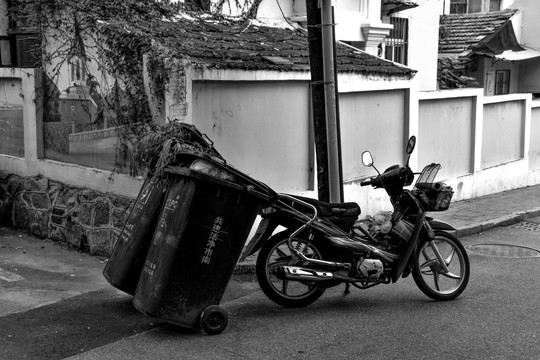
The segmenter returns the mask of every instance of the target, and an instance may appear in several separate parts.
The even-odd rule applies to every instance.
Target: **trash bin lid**
[[[233,167],[205,154],[194,152],[184,152],[184,155],[193,158],[191,164],[195,164],[195,167],[179,166],[170,166],[165,169],[165,173],[195,177],[199,179],[216,183],[248,192],[268,202],[272,202],[277,197],[277,193],[267,185],[259,181],[254,179]]]

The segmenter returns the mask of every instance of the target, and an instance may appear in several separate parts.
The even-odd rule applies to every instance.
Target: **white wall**
[[[466,97],[425,99],[420,102],[418,139],[419,137],[418,154],[419,164],[423,166],[435,162],[444,163],[439,176],[449,178],[472,173],[473,169],[472,159],[474,155],[474,146],[475,100],[475,96]]]
[[[443,166],[436,180],[445,182],[454,188],[453,202],[527,186],[540,184],[540,166],[538,162],[540,125],[538,113],[540,102],[532,102],[530,94],[516,94],[484,97],[481,89],[462,89],[419,93],[419,112],[420,116],[417,129],[417,146],[411,158],[411,165],[414,171],[420,171],[427,163],[438,162]],[[346,201],[358,201],[365,215],[381,209],[392,209],[385,192],[360,186],[360,180],[345,183]],[[388,143],[401,141],[399,135],[390,133],[377,136],[382,140],[371,149],[380,170],[400,160],[385,164],[377,160],[378,154],[384,153]],[[503,151],[492,151],[499,145]],[[416,119],[411,117],[410,124],[414,125]],[[414,107],[415,99],[409,104]]]
[[[409,58],[408,67],[418,71],[416,77],[419,82],[419,87],[420,91],[429,91],[437,89],[437,62],[438,50],[439,20],[440,16],[443,12],[444,0],[416,0],[415,2],[420,6],[398,13],[398,16],[402,16],[410,19],[409,48]]]
[[[538,20],[538,15],[540,11],[540,1],[536,0],[515,0],[511,3],[507,0],[503,4],[507,7],[505,8],[519,9],[523,10],[520,15],[522,19],[521,29],[515,29],[520,35],[519,39],[521,44],[534,49],[540,49],[540,38],[538,35],[540,32],[540,23]]]
[[[365,40],[361,30],[361,24],[381,24],[381,0],[338,0],[340,1],[324,0],[331,1],[334,7],[336,39],[346,41],[363,41]],[[293,19],[306,16],[306,9],[305,0],[279,0],[280,9],[276,0],[263,0],[260,4],[256,19],[263,20],[273,19],[282,20],[284,16]],[[224,13],[237,15],[238,11],[233,12],[229,11],[229,6],[226,4]]]
[[[540,94],[540,58],[535,58],[519,62],[519,70],[520,68],[518,84],[519,82],[519,92],[528,92],[536,94]]]
[[[3,79],[0,82],[0,92],[1,96],[0,101],[0,106],[8,106],[23,107],[24,99],[21,95],[23,93],[22,80],[16,76],[12,78]],[[5,72],[9,73],[8,68]]]
[[[443,168],[438,179],[454,187],[456,201],[540,183],[540,169],[538,164],[539,140],[538,103],[533,103],[530,94],[518,94],[484,97],[481,89],[422,92],[407,88],[395,88],[399,82],[386,81],[372,82],[370,90],[364,86],[365,93],[351,87],[359,80],[350,79],[340,90],[351,94],[342,94],[343,120],[342,142],[347,158],[345,168],[353,170],[345,186],[345,200],[359,202],[365,214],[389,207],[388,199],[384,191],[360,187],[361,177],[375,174],[373,169],[359,169],[361,151],[369,150],[373,153],[377,167],[382,170],[391,165],[403,163],[404,139],[411,134],[418,136],[417,147],[411,158],[411,165],[416,172],[429,162],[440,162]],[[190,94],[193,122],[215,142],[217,148],[234,166],[283,192],[304,193],[313,187],[312,158],[313,151],[309,133],[309,101],[308,82],[299,78],[307,74],[300,73],[297,80],[243,82],[215,81],[195,81]],[[24,102],[24,158],[0,154],[0,170],[23,176],[38,175],[68,184],[132,197],[136,196],[141,180],[105,171],[43,159],[41,152],[41,121],[40,108],[36,107],[40,77],[39,72],[31,69],[0,69],[0,77],[20,79]],[[509,151],[492,151],[498,145]],[[388,93],[375,93],[376,86]],[[365,121],[356,123],[357,118]]]
[[[285,0],[275,1],[277,0],[271,1],[266,0],[262,1],[259,7],[257,15],[257,19],[276,19],[283,20],[283,17],[289,18],[293,16],[294,12],[293,7],[293,1],[289,0],[283,1]]]
[[[373,155],[377,163],[384,167],[402,161],[405,141],[407,136],[406,129],[406,91],[402,90],[395,90],[391,91],[355,92],[340,94],[339,100],[342,141],[343,175],[345,183],[369,176],[373,170],[364,166],[361,161],[361,155],[363,151],[376,149],[380,148],[382,135],[393,140],[385,143],[385,150]]]
[[[193,124],[213,141],[215,147],[231,165],[265,183],[280,192],[302,192],[313,189],[313,156],[310,133],[310,96],[308,83],[301,81],[248,82],[210,81],[195,81],[192,88]]]
[[[483,169],[499,165],[500,164],[518,160],[524,157],[524,138],[525,121],[524,104],[525,100],[519,100],[500,103],[485,104],[483,110],[484,116],[482,140],[483,138],[481,165]],[[504,132],[500,130],[504,128]]]
[[[453,130],[446,131],[441,140],[443,144],[454,143],[455,147],[438,156],[443,167],[439,179],[444,180],[455,188],[454,200],[461,200],[536,184],[540,181],[540,173],[537,168],[529,159],[529,149],[534,137],[531,124],[531,114],[533,105],[530,94],[515,94],[495,96],[482,96],[482,89],[463,89],[432,92],[423,94],[425,100],[443,99],[453,97],[454,101],[473,102],[470,117],[472,130],[470,142],[459,145],[465,131]],[[455,154],[463,152],[468,145],[472,146],[470,159],[462,158],[461,163],[472,164],[470,174],[450,174],[444,173],[445,164],[450,163]],[[440,147],[439,143],[432,142],[428,147],[423,141],[426,137],[436,137],[438,133],[432,134],[425,133],[419,141],[418,154],[430,154]],[[436,116],[431,120],[442,124],[455,121],[446,116]]]
[[[531,137],[530,135],[529,156],[530,168],[534,170],[540,170],[540,102],[533,101],[533,107],[531,113],[531,122],[530,129]]]
[[[376,24],[381,23],[380,4],[380,0],[339,0],[334,3],[334,10],[336,26],[336,39],[346,41],[364,41],[365,39],[361,29],[361,24]]]

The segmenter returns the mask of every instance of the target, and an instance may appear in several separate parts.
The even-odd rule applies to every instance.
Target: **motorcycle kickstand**
[[[345,286],[344,295],[346,295],[350,293],[350,283],[346,282],[348,283],[345,283]]]

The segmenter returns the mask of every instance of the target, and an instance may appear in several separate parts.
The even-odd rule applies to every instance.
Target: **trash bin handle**
[[[202,133],[202,136],[209,145],[213,147],[214,143],[205,133]]]

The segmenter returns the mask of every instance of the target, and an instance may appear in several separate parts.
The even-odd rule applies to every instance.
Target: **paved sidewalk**
[[[540,216],[540,185],[532,186],[503,192],[462,201],[452,202],[448,210],[443,212],[432,212],[428,214],[437,219],[447,222],[457,229],[456,233],[458,237],[466,236],[484,231],[494,227],[508,225],[516,223],[531,217]],[[256,258],[256,254],[249,257],[243,262],[238,264],[235,272],[247,272],[252,271]]]
[[[467,200],[460,201],[451,203],[450,208],[444,212],[430,213],[433,217],[447,222],[454,226],[457,230],[458,236],[464,236],[480,232],[498,226],[510,225],[531,217],[540,216],[540,185],[536,185],[519,189],[494,194]]]

